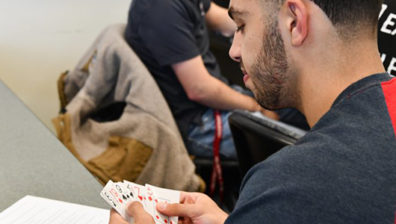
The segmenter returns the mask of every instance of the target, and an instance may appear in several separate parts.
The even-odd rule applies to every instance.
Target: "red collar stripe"
[[[395,139],[396,137],[396,78],[394,78],[386,82],[381,83],[388,111],[389,114],[392,122],[394,133],[395,131]]]

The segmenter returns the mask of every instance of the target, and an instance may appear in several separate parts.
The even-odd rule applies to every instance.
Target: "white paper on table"
[[[109,210],[99,208],[76,204],[60,201],[43,198],[27,195],[0,213],[0,224],[27,224],[25,223],[33,224],[79,224],[77,223],[86,224],[107,224],[109,220]]]

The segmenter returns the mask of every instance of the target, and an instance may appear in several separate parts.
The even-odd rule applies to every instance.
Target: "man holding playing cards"
[[[179,216],[179,222],[186,223],[357,223],[395,223],[396,201],[396,79],[385,72],[378,52],[377,41],[377,22],[382,0],[230,0],[229,14],[238,25],[229,55],[240,63],[246,86],[253,91],[258,101],[264,108],[273,109],[295,107],[305,115],[312,130],[294,145],[286,147],[251,169],[243,180],[239,199],[233,212],[229,215],[222,211],[210,198],[203,194],[181,192],[179,204],[159,203],[155,206],[160,213],[170,216]],[[128,214],[134,217],[136,224],[155,223],[153,218],[145,211],[140,203],[134,201],[127,209]],[[112,211],[110,223],[125,223],[116,212]]]

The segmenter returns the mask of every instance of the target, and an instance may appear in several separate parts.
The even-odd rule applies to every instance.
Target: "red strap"
[[[220,145],[222,137],[222,122],[220,112],[217,110],[214,111],[215,123],[215,132],[213,146],[213,167],[211,179],[210,189],[210,193],[213,197],[215,191],[216,185],[216,179],[219,184],[219,188],[220,200],[221,202],[223,200],[224,184],[222,173],[222,171],[220,161],[220,155],[219,153],[220,149]]]
[[[390,117],[392,122],[393,128],[395,135],[395,139],[396,137],[396,78],[394,78],[386,82],[381,83],[388,111]]]

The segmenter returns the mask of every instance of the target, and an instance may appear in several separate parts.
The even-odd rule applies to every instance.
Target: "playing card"
[[[125,183],[121,182],[117,182],[113,184],[116,189],[121,196],[124,201],[126,201],[126,203],[133,201],[135,201],[135,199],[133,189],[129,189]]]
[[[145,187],[141,185],[128,181],[124,180],[123,182],[127,188],[131,190],[134,194],[134,196],[135,200],[141,202],[143,205],[144,207],[145,203],[146,196],[145,193]]]
[[[111,206],[114,208],[115,208],[119,205],[115,202],[114,201],[114,200],[112,196],[103,190],[102,190],[100,194],[105,201]]]
[[[158,198],[159,199],[167,200],[170,203],[179,203],[180,201],[180,191],[163,188],[157,187],[152,185],[146,184],[146,186],[150,186],[151,187]]]
[[[180,201],[180,193],[179,191],[162,188],[146,184],[146,188],[147,192],[152,192],[153,199],[151,202],[153,207],[154,212],[153,217],[155,219],[156,223],[167,224],[177,224],[178,222],[178,217],[170,217],[163,215],[157,211],[156,206],[157,202],[172,203],[179,203]]]
[[[145,210],[152,216],[156,223],[159,223],[160,219],[160,217],[155,213],[157,213],[156,210],[155,196],[153,191],[151,187],[146,185],[144,189],[145,191],[146,198],[145,202],[146,206]]]
[[[171,190],[154,186],[147,184],[144,186],[131,182],[125,180],[122,182],[115,182],[109,181],[103,189],[100,194],[106,202],[110,205],[125,219],[129,222],[132,221],[133,223],[133,219],[127,215],[126,210],[127,203],[133,201],[137,201],[141,203],[146,211],[151,215],[157,224],[178,224],[178,217],[168,217],[159,213],[156,209],[157,202],[174,203],[179,203],[180,197],[180,191]]]
[[[127,181],[123,180],[125,181],[122,182],[125,187],[132,193],[133,198],[137,200],[138,199],[136,194],[135,193],[133,189],[133,185],[134,183]]]
[[[101,192],[100,194],[105,201],[111,206],[125,219],[129,219],[127,215],[126,214],[126,201],[122,199],[122,195],[117,192],[117,189],[112,181],[109,181],[105,186]]]

